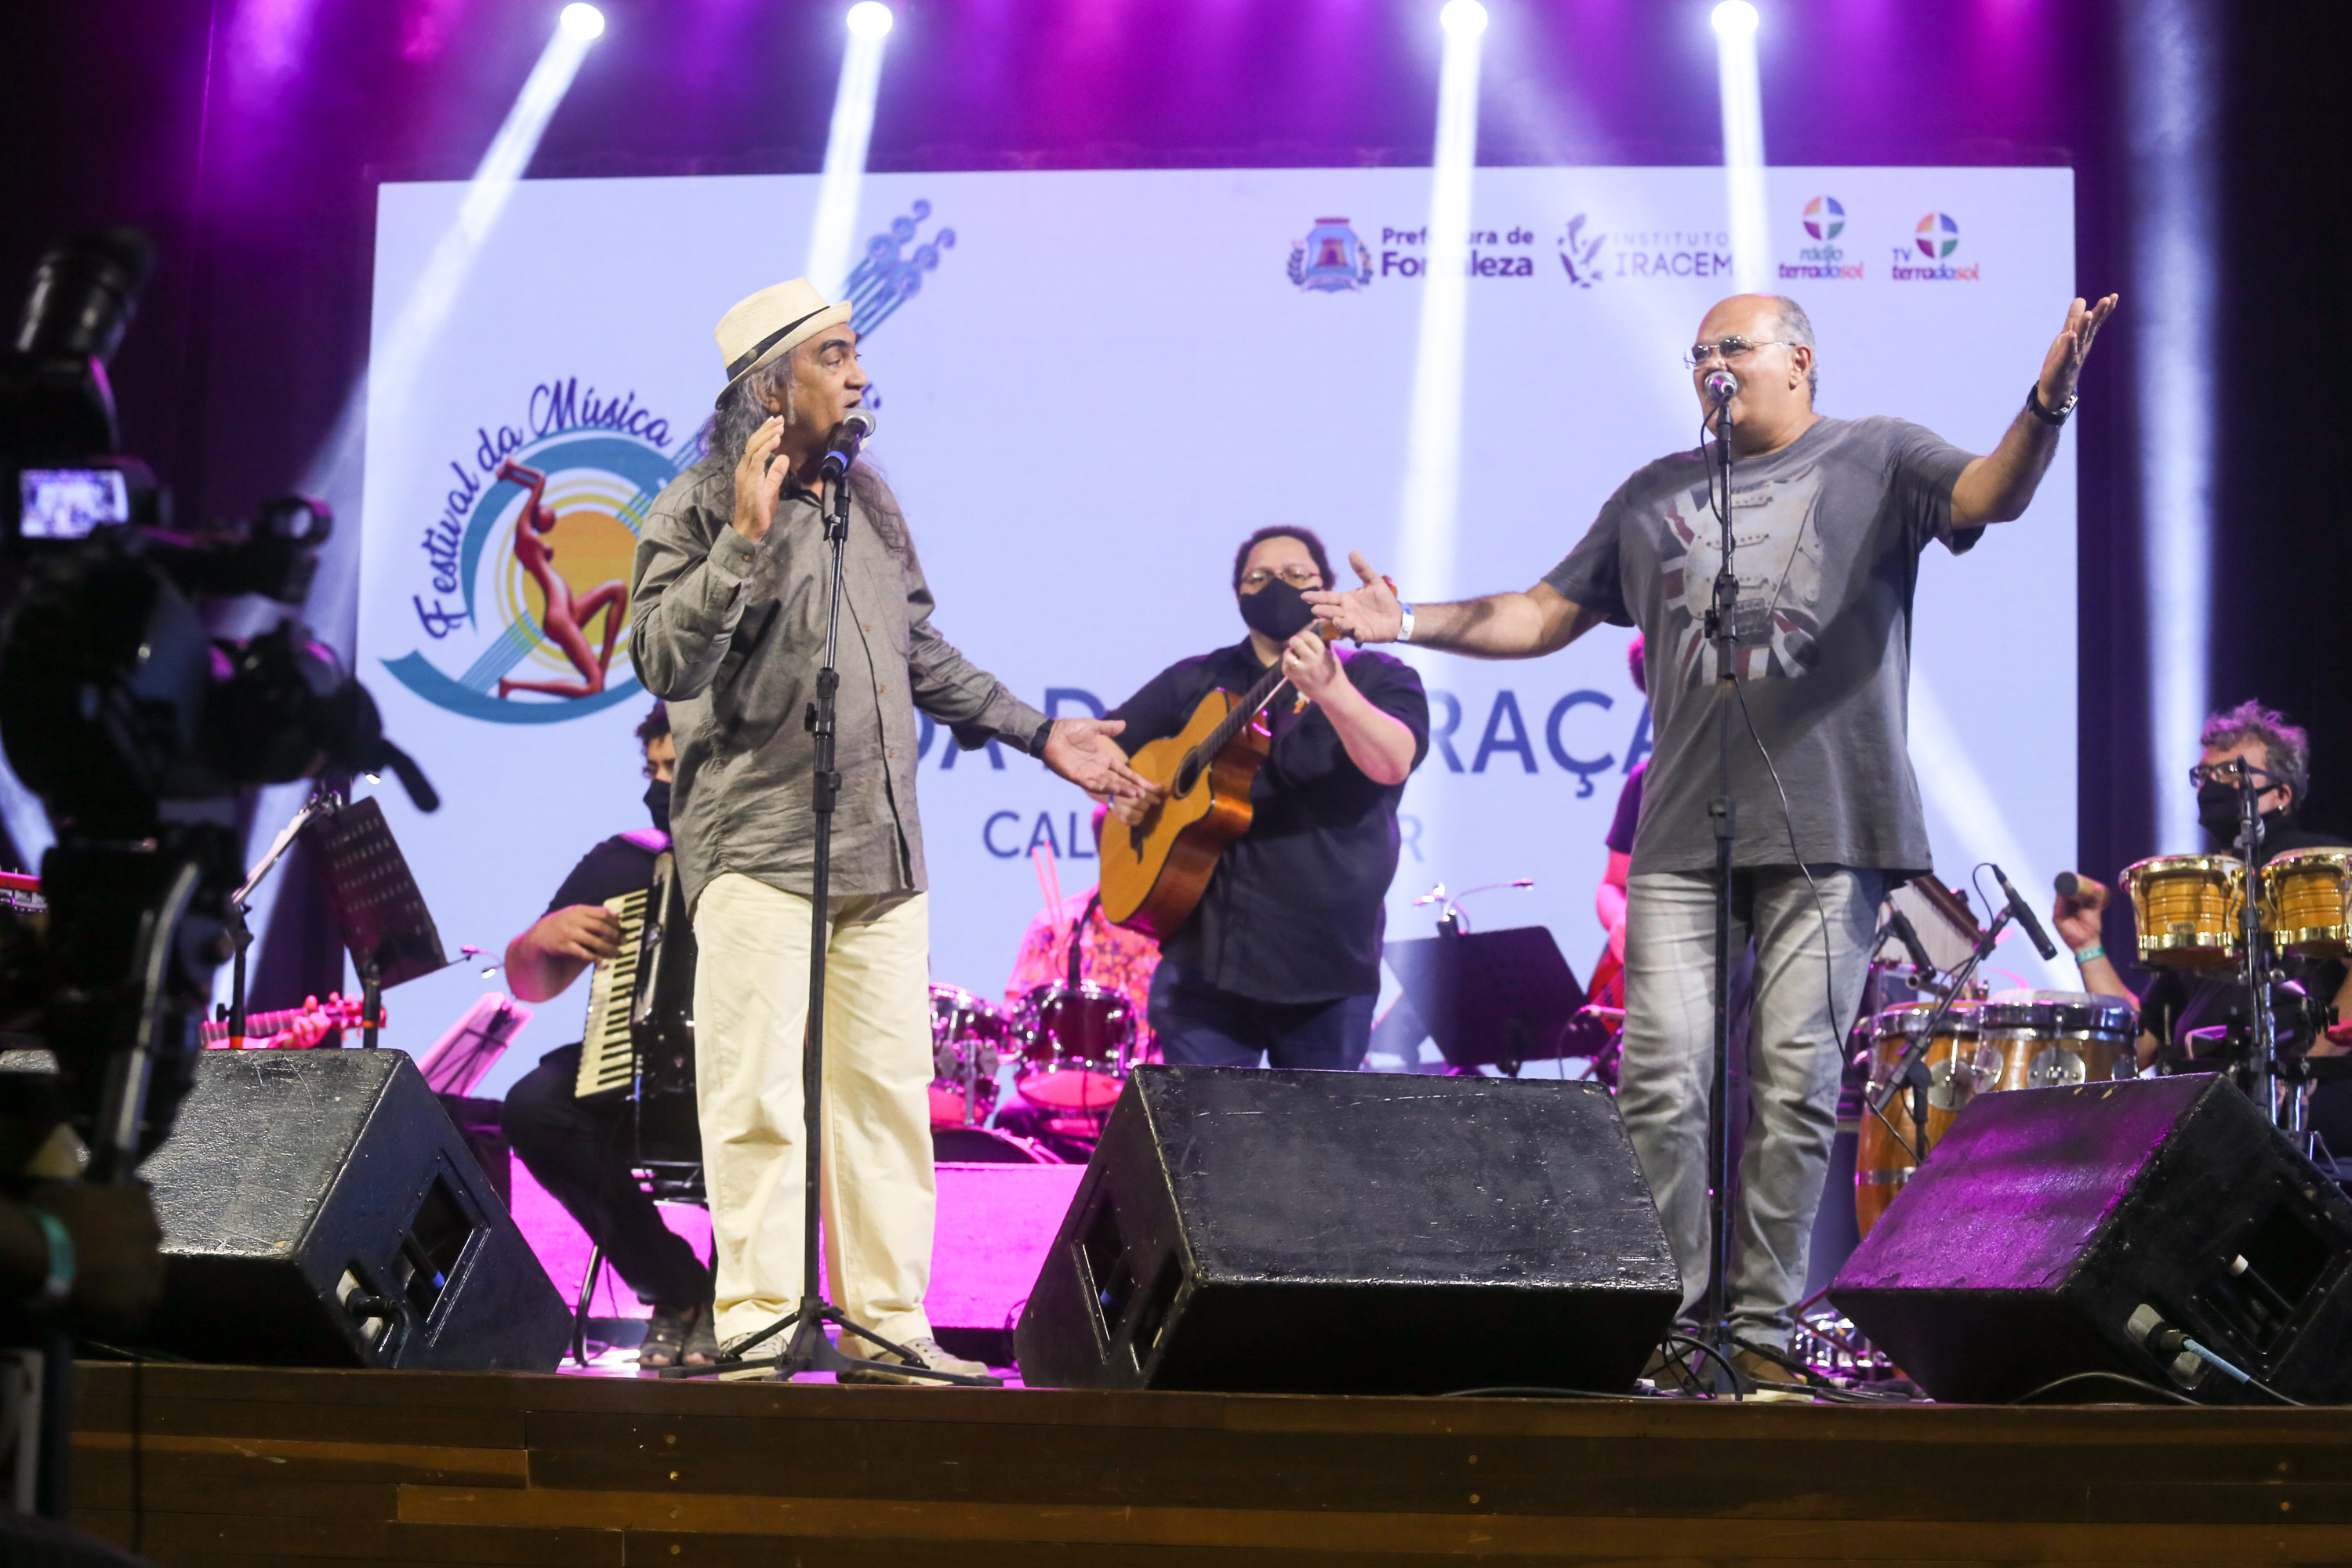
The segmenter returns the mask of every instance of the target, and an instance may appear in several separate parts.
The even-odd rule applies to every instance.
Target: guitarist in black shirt
[[[1398,863],[1397,810],[1407,778],[1428,751],[1428,703],[1419,677],[1397,658],[1364,650],[1341,653],[1315,634],[1302,595],[1330,582],[1328,556],[1311,530],[1280,524],[1255,531],[1236,552],[1232,578],[1247,640],[1169,667],[1108,715],[1126,723],[1118,741],[1131,755],[1147,743],[1181,733],[1203,699],[1218,689],[1239,694],[1279,663],[1289,684],[1278,689],[1265,713],[1273,750],[1253,782],[1251,826],[1222,853],[1193,912],[1162,943],[1163,957],[1151,984],[1150,1018],[1168,1063],[1354,1070],[1365,1056],[1379,979],[1385,896]],[[1124,823],[1139,823],[1158,795],[1112,803]]]

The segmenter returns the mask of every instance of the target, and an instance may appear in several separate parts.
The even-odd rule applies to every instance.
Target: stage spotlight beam
[[[1749,0],[1722,0],[1710,16],[1717,37],[1719,94],[1729,239],[1736,286],[1740,292],[1767,292],[1769,278],[1764,142],[1760,104],[1760,87],[1755,40],[1761,17]]]
[[[364,458],[394,469],[408,459],[404,452],[366,450],[367,411],[373,401],[397,407],[411,397],[421,368],[449,318],[479,252],[493,230],[589,50],[604,30],[604,16],[592,5],[575,4],[562,10],[538,60],[467,184],[457,210],[379,342],[375,356],[348,394],[326,445],[306,474],[300,489],[328,500],[339,522],[320,563],[304,617],[322,638],[352,661],[355,657],[360,543],[364,520]],[[268,843],[301,807],[312,788],[309,780],[264,787],[257,802],[247,844]],[[264,880],[250,903],[257,960],[280,879]],[[231,968],[223,964],[215,982],[216,1000],[226,1001]]]
[[[1444,34],[1423,291],[1407,436],[1407,459],[1400,500],[1400,571],[1412,596],[1436,599],[1451,594],[1459,495],[1471,219],[1475,182],[1481,58],[1487,16],[1476,0],[1451,0],[1438,14]]]
[[[895,23],[890,8],[877,0],[861,0],[844,16],[847,42],[843,59],[803,273],[827,300],[838,300],[850,266],[862,184],[866,169],[886,39]]]
[[[2146,605],[2151,752],[2161,781],[2178,763],[2197,756],[2206,711],[2211,634],[2213,349],[2216,283],[2212,237],[2218,219],[2213,137],[2215,13],[2208,0],[2150,0],[2126,37],[2135,267],[2133,308],[2138,319],[2162,325],[2137,339],[2141,362],[2136,385],[2139,427],[2141,507],[2148,544]],[[2159,784],[2154,790],[2158,853],[2194,852],[2204,844],[2193,795]]]

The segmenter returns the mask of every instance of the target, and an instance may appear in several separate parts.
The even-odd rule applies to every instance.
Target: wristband
[[[2038,382],[2030,385],[2025,405],[2026,411],[2043,423],[2053,427],[2063,426],[2067,421],[2079,401],[2079,393],[2072,394],[2055,409],[2049,408],[2040,400]]]
[[[26,1213],[38,1225],[46,1238],[47,1249],[47,1269],[42,1285],[29,1303],[35,1310],[50,1310],[61,1305],[70,1298],[76,1272],[76,1258],[70,1232],[56,1215],[40,1207],[26,1205]]]
[[[1055,721],[1048,719],[1034,732],[1030,745],[1030,754],[1040,759],[1044,757]]]
[[[2079,966],[2106,957],[2102,942],[2096,942],[2073,952]]]
[[[1415,617],[1413,606],[1400,600],[1401,624],[1396,641],[1401,644],[1410,643],[1412,638]]]

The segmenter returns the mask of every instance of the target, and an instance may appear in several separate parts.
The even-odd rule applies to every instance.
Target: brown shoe
[[[1811,1399],[1813,1392],[1800,1374],[1785,1364],[1756,1350],[1743,1347],[1734,1350],[1729,1360],[1741,1377],[1755,1385],[1746,1397],[1769,1402]]]

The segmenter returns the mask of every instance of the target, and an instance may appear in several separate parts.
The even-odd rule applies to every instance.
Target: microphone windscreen
[[[1705,388],[1709,397],[1719,403],[1727,401],[1738,393],[1739,384],[1737,377],[1730,371],[1719,369],[1710,373],[1705,379]]]
[[[2079,878],[2070,870],[2058,873],[2053,881],[2054,891],[2062,898],[2074,898],[2083,885]]]
[[[853,434],[861,441],[871,437],[877,426],[877,419],[873,410],[862,405],[852,408],[843,416],[842,426],[845,431]]]

